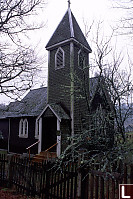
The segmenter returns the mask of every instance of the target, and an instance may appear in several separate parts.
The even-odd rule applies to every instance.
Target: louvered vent
[[[55,58],[55,69],[59,69],[64,67],[64,52],[62,48],[59,48],[56,53]]]

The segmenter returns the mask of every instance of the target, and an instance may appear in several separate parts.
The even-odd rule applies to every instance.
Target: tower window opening
[[[65,64],[64,59],[64,50],[62,48],[58,48],[58,49],[55,55],[55,69],[59,69],[64,67],[64,62]]]
[[[83,50],[79,50],[78,55],[78,66],[80,69],[84,69],[85,65],[85,56],[83,52],[81,51]]]

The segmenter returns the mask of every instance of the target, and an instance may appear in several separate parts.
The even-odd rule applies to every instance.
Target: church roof
[[[11,102],[5,111],[0,109],[0,116],[1,120],[3,118],[22,117],[26,117],[28,116],[33,117],[33,116],[37,117],[49,107],[52,111],[59,119],[59,120],[64,119],[70,119],[70,118],[64,110],[59,104],[47,104],[47,87],[44,87],[36,89],[29,91],[29,92],[21,101]]]
[[[55,115],[60,119],[58,120],[65,119],[70,119],[69,117],[63,108],[58,104],[47,104],[47,87],[44,87],[36,89],[30,91],[21,101],[11,102],[8,107],[3,109],[1,107],[0,110],[0,119],[2,119],[12,117],[22,117],[33,116],[38,117],[44,113],[47,108],[50,108]],[[104,83],[99,83],[103,80],[102,76],[99,80],[99,77],[92,77],[94,78],[90,78],[90,99],[92,103],[92,101],[99,87],[102,89]],[[103,91],[107,93],[105,87],[104,87]],[[110,101],[109,97],[107,95],[108,100]]]
[[[19,117],[34,116],[38,116],[44,108],[46,106],[47,102],[47,87],[43,87],[41,88],[35,89],[30,91],[21,101],[18,101],[10,103],[8,107],[8,111],[6,113],[6,117]]]
[[[90,52],[91,52],[91,49],[85,37],[76,20],[73,14],[70,9],[69,7],[63,18],[56,29],[54,33],[49,41],[46,46],[46,50],[47,48],[48,50],[53,47],[60,44],[65,43],[72,40],[73,41],[82,45]]]
[[[61,106],[60,104],[50,103],[52,104],[47,104],[43,111],[41,113],[38,117],[37,119],[38,119],[44,114],[45,115],[46,110],[49,108],[53,113],[59,120],[59,121],[63,120],[61,119],[70,120],[70,117],[69,116]]]
[[[0,119],[5,119],[6,117],[7,106],[0,106]]]

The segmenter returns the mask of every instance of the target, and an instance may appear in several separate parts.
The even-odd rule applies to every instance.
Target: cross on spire
[[[70,8],[70,4],[71,4],[70,0],[68,0],[68,8]]]

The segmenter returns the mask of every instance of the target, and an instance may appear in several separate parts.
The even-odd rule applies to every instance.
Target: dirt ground
[[[16,191],[11,189],[5,188],[0,187],[0,199],[38,199],[38,196],[37,198],[35,197],[31,197],[24,195],[23,195],[16,193]]]

